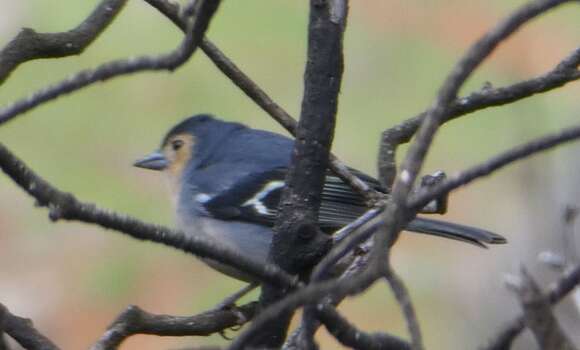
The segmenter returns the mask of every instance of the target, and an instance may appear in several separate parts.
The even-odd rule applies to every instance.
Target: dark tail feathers
[[[486,248],[486,244],[502,244],[508,242],[503,236],[478,228],[442,221],[417,217],[407,225],[406,230],[426,234],[453,239],[473,244],[481,247]]]

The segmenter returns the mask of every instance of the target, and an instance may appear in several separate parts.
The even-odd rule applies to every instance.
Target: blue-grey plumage
[[[187,234],[204,236],[261,261],[266,261],[273,233],[272,228],[276,218],[277,208],[291,156],[294,141],[284,136],[267,131],[250,128],[238,123],[226,122],[204,114],[188,118],[171,129],[164,138],[159,150],[136,162],[135,166],[156,170],[163,170],[169,177],[175,197],[178,226]],[[319,226],[324,231],[330,233],[353,221],[367,210],[364,200],[340,179],[329,172],[326,178],[319,215]],[[506,243],[503,237],[485,230],[436,220],[417,218],[408,224],[408,230],[464,241],[482,246],[486,243]],[[244,280],[249,279],[234,269],[224,266],[213,261],[205,261],[213,267],[233,277]],[[382,191],[378,181],[367,175],[352,169],[361,179],[377,190]]]

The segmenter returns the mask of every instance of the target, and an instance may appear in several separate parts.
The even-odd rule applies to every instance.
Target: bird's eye
[[[183,145],[185,143],[181,140],[177,139],[172,141],[171,144],[172,149],[175,151],[179,150]]]

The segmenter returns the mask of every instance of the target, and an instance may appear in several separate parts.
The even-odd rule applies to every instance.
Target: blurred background
[[[282,129],[215,68],[200,50],[185,66],[174,72],[141,73],[98,84],[44,105],[0,127],[0,140],[47,180],[86,201],[165,226],[173,223],[171,204],[163,176],[131,167],[132,161],[157,147],[168,128],[188,115],[203,112],[283,133]],[[220,275],[181,252],[80,223],[50,223],[46,209],[36,209],[32,200],[4,176],[0,176],[0,299],[13,313],[33,319],[37,327],[64,349],[86,349],[127,305],[136,304],[151,312],[181,315],[196,314],[211,307],[243,284]],[[394,249],[394,265],[411,290],[428,349],[471,349],[485,341],[520,310],[516,300],[502,285],[503,274],[516,271],[522,262],[545,284],[557,276],[536,261],[538,251],[563,251],[561,233],[563,208],[579,202],[580,145],[572,144],[519,163],[453,193],[446,219],[493,230],[509,238],[509,244],[485,250],[452,241],[405,234]],[[445,76],[470,43],[523,1],[392,0],[368,2],[352,1],[345,43],[346,64],[333,151],[348,164],[374,175],[380,131],[426,109]],[[307,1],[224,1],[207,36],[293,116],[299,116],[306,45]],[[505,107],[486,110],[447,124],[437,137],[424,170],[430,173],[441,168],[450,174],[482,161],[513,145],[578,122],[580,114],[580,84],[572,84],[557,91],[537,96]],[[79,57],[28,62],[17,69],[0,89],[0,105],[4,106],[73,73],[115,59],[167,52],[175,47],[182,36],[170,22],[142,1],[131,1],[102,36]],[[565,5],[537,20],[502,45],[462,90],[464,94],[480,89],[487,81],[497,87],[547,72],[580,43],[580,7]],[[24,26],[43,32],[64,31],[76,26],[99,1],[0,0],[0,47],[6,44]],[[389,289],[380,283],[365,294],[342,304],[341,309],[360,327],[368,331],[385,330],[406,337],[405,326]],[[226,344],[222,338],[164,338],[137,335],[126,342],[123,349],[167,349],[199,344]],[[580,341],[578,313],[568,300],[556,309],[569,334]],[[341,348],[324,330],[320,333],[322,348]],[[533,348],[530,334],[518,340],[517,349]]]

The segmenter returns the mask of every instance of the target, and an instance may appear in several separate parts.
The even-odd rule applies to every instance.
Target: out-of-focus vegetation
[[[199,50],[191,61],[174,73],[144,73],[120,78],[85,89],[37,108],[0,128],[0,139],[47,180],[87,201],[153,222],[172,225],[171,204],[161,175],[130,167],[133,160],[156,147],[167,129],[182,118],[198,112],[211,112],[221,117],[280,132],[280,128],[221,73]],[[49,222],[46,210],[35,209],[31,199],[0,175],[0,301],[17,314],[32,318],[40,329],[65,349],[86,348],[127,304],[137,304],[155,313],[194,314],[210,307],[242,285],[218,274],[185,254],[152,244],[139,242],[88,225]],[[557,224],[563,205],[577,200],[578,145],[569,147],[511,167],[452,195],[448,219],[492,229],[509,237],[510,245],[486,250],[430,238],[405,235],[396,247],[394,262],[413,295],[429,349],[472,349],[495,331],[518,307],[501,285],[501,275],[523,260],[539,270],[531,258],[541,248],[560,249]],[[470,43],[522,1],[352,1],[346,40],[346,66],[334,146],[334,152],[351,165],[374,175],[380,131],[427,108],[449,69]],[[209,30],[209,37],[251,77],[295,117],[299,114],[306,43],[307,7],[305,1],[244,1],[225,1]],[[574,85],[503,108],[491,109],[449,124],[439,134],[425,171],[443,169],[451,173],[484,159],[509,146],[578,121],[580,112],[579,85]],[[79,57],[29,62],[18,68],[0,90],[0,105],[4,105],[71,74],[113,59],[165,52],[176,47],[181,35],[166,19],[143,2],[132,0],[105,33]],[[579,7],[567,5],[536,21],[505,43],[470,81],[464,92],[480,89],[487,80],[497,87],[548,71],[580,42]],[[0,1],[0,46],[9,41],[23,26],[46,32],[66,30],[76,25],[98,1]],[[386,286],[379,285],[366,295],[341,307],[359,326],[371,330],[383,329],[405,336],[405,327]],[[218,336],[209,338],[162,338],[139,336],[130,339],[124,349],[168,348],[193,344],[217,344],[226,342]],[[322,348],[338,347],[328,336]]]

